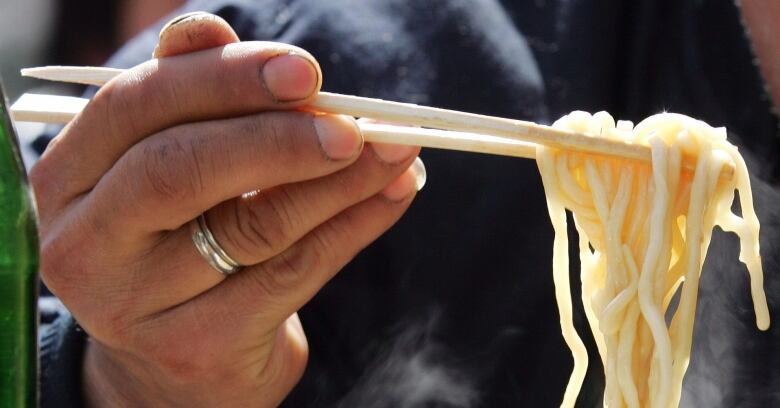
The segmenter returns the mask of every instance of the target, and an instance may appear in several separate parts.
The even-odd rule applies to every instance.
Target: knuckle
[[[106,119],[108,124],[109,136],[114,135],[114,136],[128,132],[133,134],[137,134],[137,122],[129,119],[128,112],[133,112],[133,103],[129,95],[130,91],[134,87],[143,86],[143,80],[139,83],[122,81],[109,81],[110,82],[100,88],[93,98],[87,109],[93,109],[98,110],[100,115]]]
[[[66,202],[73,198],[73,194],[71,186],[72,181],[62,177],[61,166],[62,164],[60,160],[55,159],[50,155],[43,155],[28,173],[28,179],[36,201],[36,205],[41,226],[45,227],[48,223],[52,221],[53,215],[56,211],[64,206]]]
[[[284,288],[290,287],[297,284],[302,281],[314,270],[318,269],[320,257],[315,251],[309,250],[293,250],[281,254],[279,258],[280,262],[275,269],[275,273],[270,274],[277,286]]]
[[[268,200],[272,216],[276,223],[282,226],[287,230],[292,230],[296,228],[300,218],[301,213],[294,195],[290,190],[296,187],[288,186],[282,186],[274,191],[273,197]]]
[[[39,271],[41,278],[50,290],[64,301],[78,301],[83,293],[92,283],[95,268],[94,264],[95,260],[85,256],[73,256],[72,253],[89,253],[92,245],[80,230],[64,232],[57,230],[46,233],[40,241]]]
[[[365,199],[368,194],[366,193],[373,179],[371,174],[360,174],[354,171],[340,171],[331,175],[334,181],[335,189],[343,200],[353,203]]]
[[[44,198],[49,196],[52,189],[56,184],[52,177],[49,177],[48,173],[45,168],[46,163],[45,158],[41,158],[39,162],[34,165],[28,173],[28,177],[34,192],[37,196],[38,202],[46,202]]]
[[[109,345],[122,345],[131,343],[130,330],[132,323],[133,297],[107,295],[105,291],[96,288],[106,287],[99,277],[103,270],[95,265],[94,261],[87,258],[70,256],[73,252],[73,242],[68,239],[55,238],[43,241],[40,250],[40,275],[47,287],[77,315],[80,323],[89,329],[90,335]],[[101,304],[110,297],[110,306],[96,309],[94,305]]]
[[[274,190],[274,198],[266,197],[250,202],[243,202],[236,205],[236,223],[237,227],[234,231],[234,237],[230,238],[243,252],[250,253],[255,257],[267,258],[281,252],[294,240],[293,231],[295,227],[297,218],[294,214],[292,199],[285,193],[275,194],[284,188]]]
[[[310,117],[312,116],[304,113],[284,112],[270,112],[255,116],[256,120],[250,120],[253,134],[261,135],[262,149],[266,150],[266,154],[294,158],[302,157],[307,147],[304,142],[305,138],[297,137],[307,131],[301,118]]]
[[[313,236],[313,252],[320,254],[319,266],[324,266],[331,263],[337,258],[337,254],[343,245],[343,241],[344,237],[353,236],[355,231],[360,227],[353,219],[349,211],[340,214],[329,222],[323,225],[319,232]]]
[[[269,222],[269,217],[257,208],[250,206],[240,205],[236,215],[237,221],[237,227],[235,230],[235,236],[231,239],[243,252],[252,254],[256,257],[266,257],[279,251],[282,246],[281,242],[285,239],[285,233],[282,227],[277,223]]]
[[[51,291],[68,306],[71,311],[78,316],[79,322],[90,328],[90,334],[113,344],[123,343],[123,334],[131,322],[133,306],[136,301],[133,296],[128,296],[126,288],[117,288],[107,276],[104,262],[100,254],[105,252],[92,232],[88,222],[71,222],[64,227],[58,226],[42,234],[39,249],[39,273],[42,280]],[[80,256],[72,256],[75,252]],[[109,298],[111,303],[105,303]],[[94,307],[101,304],[100,308]]]
[[[199,147],[196,142],[183,143],[173,135],[165,135],[153,143],[149,143],[142,148],[140,153],[141,167],[144,171],[142,180],[147,189],[148,196],[158,203],[177,203],[194,199],[202,193],[204,185],[202,164],[197,152]]]
[[[70,297],[68,292],[75,274],[75,269],[69,264],[75,259],[80,257],[63,257],[62,241],[57,237],[42,240],[40,247],[40,261],[39,270],[40,276],[43,281],[50,290],[59,297],[66,301]]]
[[[272,298],[273,296],[290,292],[304,281],[309,274],[313,265],[312,259],[317,257],[317,255],[299,255],[296,253],[308,253],[308,251],[286,251],[275,257],[273,263],[267,266],[263,272],[254,275],[259,292],[268,295]]]

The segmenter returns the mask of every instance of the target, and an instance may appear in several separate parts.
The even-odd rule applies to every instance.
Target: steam
[[[454,361],[444,344],[436,340],[433,334],[438,314],[433,312],[426,321],[409,324],[394,338],[386,344],[354,387],[337,405],[341,408],[355,407],[376,408],[387,408],[391,407],[406,408],[429,407],[466,408],[476,406],[479,398],[475,382],[469,379],[468,368]]]

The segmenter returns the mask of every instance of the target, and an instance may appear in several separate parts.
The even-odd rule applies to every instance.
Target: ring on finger
[[[191,237],[196,248],[202,257],[216,270],[226,276],[238,272],[243,266],[228,255],[214,237],[206,221],[205,214],[202,214],[190,222]]]

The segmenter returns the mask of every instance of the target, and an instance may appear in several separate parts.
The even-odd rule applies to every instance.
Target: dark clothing
[[[41,394],[40,407],[83,407],[83,402],[81,384],[81,369],[87,335],[77,324],[64,306],[56,298],[48,297],[39,302],[41,316],[40,341],[41,345],[40,350],[41,369],[40,374]]]
[[[618,119],[638,120],[662,110],[684,113],[730,130],[730,139],[741,147],[752,173],[759,219],[770,312],[780,298],[780,217],[774,160],[778,157],[777,118],[773,117],[733,0],[548,1],[446,0],[412,1],[331,0],[327,1],[193,1],[186,9],[213,11],[227,20],[244,40],[270,40],[296,44],[308,50],[322,63],[325,90],[548,123],[571,110],[608,111]],[[551,277],[552,234],[541,183],[534,161],[427,149],[421,154],[428,170],[428,183],[401,221],[356,258],[300,312],[311,346],[310,362],[303,379],[284,404],[291,407],[464,407],[559,406],[573,363],[561,336]],[[780,328],[761,333],[755,326],[746,270],[739,262],[736,237],[716,231],[702,278],[692,361],[686,381],[682,405],[694,407],[780,407],[780,359],[773,344],[780,344]],[[604,382],[600,363],[576,292],[574,320],[590,351],[590,366],[577,406],[599,406]],[[126,68],[149,58],[156,40],[157,26],[132,42],[109,63]],[[577,265],[572,266],[572,282],[579,282]]]

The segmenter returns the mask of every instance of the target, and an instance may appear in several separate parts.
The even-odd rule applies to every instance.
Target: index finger
[[[104,86],[81,113],[61,133],[32,172],[31,177],[37,189],[49,199],[54,199],[41,190],[49,186],[56,189],[57,207],[90,190],[129,148],[142,139],[158,131],[183,123],[239,116],[260,111],[291,108],[307,104],[321,87],[321,71],[313,57],[304,50],[288,45],[265,42],[245,42],[167,58],[150,60],[125,72]]]

